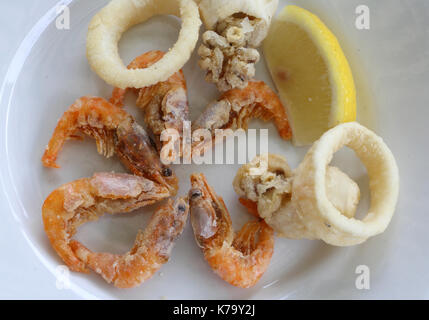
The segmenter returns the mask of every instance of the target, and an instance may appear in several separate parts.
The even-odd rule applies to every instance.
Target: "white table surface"
[[[0,251],[2,255],[0,266],[0,299],[74,299],[78,298],[71,290],[57,290],[56,285],[56,279],[42,264],[28,244],[11,215],[4,195],[0,191],[0,209],[2,222],[0,224]],[[1,0],[0,5],[0,38],[2,42],[0,49],[0,78],[2,83],[10,62],[24,37],[32,27],[48,9],[54,6],[57,0],[17,0],[11,1]]]

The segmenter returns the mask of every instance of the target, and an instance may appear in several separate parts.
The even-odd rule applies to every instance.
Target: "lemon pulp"
[[[318,139],[325,131],[343,122],[356,121],[356,92],[351,69],[337,40],[330,30],[322,23],[318,17],[308,11],[296,6],[286,6],[272,24],[270,31],[264,43],[264,52],[266,61],[281,98],[287,109],[293,132],[293,141],[295,145],[308,145]]]

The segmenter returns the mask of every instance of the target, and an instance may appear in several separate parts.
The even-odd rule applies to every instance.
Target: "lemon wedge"
[[[312,143],[316,140],[327,130],[341,123],[356,121],[356,91],[351,69],[337,39],[333,34],[317,16],[302,8],[290,5],[285,7],[273,22],[268,35],[264,42],[264,53],[267,64],[287,111],[291,123],[293,134],[293,144],[298,145],[307,145]]]

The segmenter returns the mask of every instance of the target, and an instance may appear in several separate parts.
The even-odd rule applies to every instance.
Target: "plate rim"
[[[42,253],[41,251],[25,233],[22,221],[18,209],[23,216],[27,216],[27,212],[23,205],[17,192],[11,175],[10,164],[10,158],[8,144],[8,140],[9,118],[11,106],[11,100],[14,93],[16,82],[27,59],[30,54],[33,47],[42,34],[57,17],[57,9],[60,5],[65,6],[69,5],[75,0],[61,0],[48,10],[33,26],[21,42],[10,61],[0,88],[0,124],[2,128],[0,131],[0,154],[4,155],[4,160],[5,165],[0,167],[0,185],[6,200],[7,206],[14,219],[18,223],[19,230],[36,256],[46,269],[55,277],[56,271],[54,267]],[[81,298],[93,300],[99,298],[71,281],[69,289],[74,293]]]

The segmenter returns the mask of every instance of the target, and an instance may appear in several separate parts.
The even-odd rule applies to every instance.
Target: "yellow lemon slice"
[[[273,79],[280,93],[280,97],[287,109],[293,132],[293,144],[298,145],[307,145],[312,143],[316,140],[327,130],[341,123],[356,121],[356,92],[352,73],[348,62],[336,38],[319,18],[305,9],[293,5],[285,7],[273,22],[268,35],[264,42],[264,54]]]

